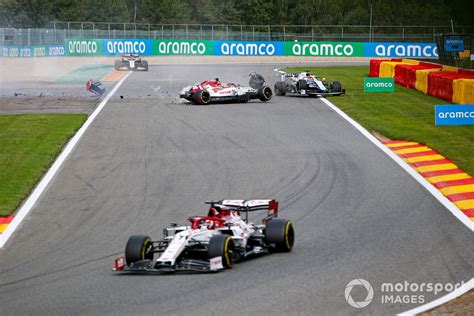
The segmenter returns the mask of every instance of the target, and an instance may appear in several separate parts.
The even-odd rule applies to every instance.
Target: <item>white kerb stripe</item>
[[[432,309],[443,304],[452,300],[466,293],[474,288],[474,277],[472,279],[457,289],[433,301],[418,307],[402,313],[398,314],[404,316],[411,315],[415,315]]]

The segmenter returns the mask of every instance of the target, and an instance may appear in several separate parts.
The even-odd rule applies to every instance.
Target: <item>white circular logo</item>
[[[374,293],[373,289],[370,283],[367,281],[363,279],[354,279],[347,284],[345,291],[345,298],[348,303],[352,306],[356,308],[363,308],[370,304],[373,299]],[[352,298],[351,293],[352,290],[354,286],[364,286],[367,292],[367,294],[366,298],[362,301],[357,302]]]

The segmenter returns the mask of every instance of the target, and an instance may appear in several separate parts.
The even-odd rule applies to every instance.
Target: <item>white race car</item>
[[[272,252],[290,252],[293,246],[295,237],[292,221],[277,218],[278,212],[278,202],[274,200],[220,200],[220,201],[205,202],[211,205],[207,216],[194,216],[187,218],[192,225],[186,226],[178,226],[174,223],[163,230],[163,240],[153,241],[149,236],[141,235],[134,235],[129,238],[125,248],[125,255],[116,259],[114,271],[142,272],[209,271],[217,271],[227,268],[231,268],[234,262],[257,255]],[[263,219],[262,224],[256,224],[248,221],[248,212],[268,210],[267,216]],[[245,219],[240,216],[245,212]],[[158,258],[153,257],[157,254]]]
[[[274,89],[277,96],[284,96],[288,94],[296,95],[315,96],[338,96],[345,93],[345,89],[342,89],[341,83],[338,81],[328,82],[325,77],[321,79],[308,71],[297,73],[287,73],[281,70],[275,69],[280,75],[280,80],[275,83]]]
[[[135,54],[122,54],[122,56],[120,60],[115,60],[115,70],[139,70],[148,71],[148,62],[140,57],[139,55]]]
[[[237,102],[245,103],[252,99],[258,99],[264,102],[271,100],[272,96],[272,91],[270,87],[264,85],[265,81],[261,75],[254,73],[250,74],[249,86],[241,86],[240,84],[232,83],[221,83],[218,78],[211,80],[207,80],[195,85],[184,87],[180,93],[180,98],[183,98],[191,102],[192,104],[205,105],[212,103]]]

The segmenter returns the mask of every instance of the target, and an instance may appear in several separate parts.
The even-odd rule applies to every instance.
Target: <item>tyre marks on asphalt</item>
[[[424,145],[414,142],[409,142],[400,140],[383,142],[386,146],[403,159],[434,186],[445,196],[458,207],[461,212],[474,222],[474,178],[459,168],[451,161],[430,148]]]

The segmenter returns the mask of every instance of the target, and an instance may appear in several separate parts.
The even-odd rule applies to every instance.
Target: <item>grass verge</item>
[[[20,115],[0,115],[0,216],[10,215],[28,195],[44,173],[50,166],[65,144],[83,124],[88,116],[84,114],[22,114]]]
[[[394,140],[409,140],[425,144],[451,160],[467,173],[474,176],[474,126],[435,126],[434,105],[439,104],[446,104],[450,102],[426,95],[416,90],[408,89],[396,84],[396,93],[363,93],[363,78],[368,75],[368,66],[345,66],[343,67],[297,67],[285,69],[286,71],[295,72],[309,70],[321,78],[325,77],[330,81],[336,80],[341,82],[342,86],[346,91],[346,95],[338,97],[332,97],[328,99],[371,132],[378,132],[385,136]]]

